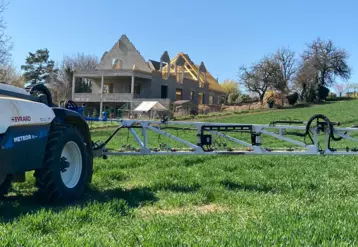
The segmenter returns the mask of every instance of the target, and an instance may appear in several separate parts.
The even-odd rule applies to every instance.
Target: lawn
[[[35,199],[32,174],[28,174],[28,182],[21,184],[14,184],[14,188],[6,199],[0,203],[0,236],[1,246],[264,246],[302,245],[307,246],[356,246],[358,241],[356,230],[358,226],[358,157],[333,156],[329,157],[305,156],[154,156],[127,156],[96,160],[93,182],[85,197],[72,205],[56,207],[43,206]],[[314,114],[321,113],[326,115],[333,121],[341,121],[344,126],[358,124],[358,116],[352,114],[358,106],[358,101],[353,100],[298,109],[278,110],[263,113],[247,114],[221,118],[219,122],[248,123],[268,123],[274,120],[286,118],[307,120]],[[123,132],[112,141],[111,148],[120,147],[127,142],[127,133]],[[97,130],[92,133],[94,139],[105,139],[112,130]],[[152,134],[150,144],[154,146],[167,141]],[[195,140],[189,131],[176,133],[187,139]],[[269,144],[282,145],[273,141]],[[129,144],[134,141],[128,138]]]

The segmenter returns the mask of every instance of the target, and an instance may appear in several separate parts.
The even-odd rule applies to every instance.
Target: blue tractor
[[[93,167],[93,154],[91,136],[86,120],[75,109],[66,109],[76,106],[70,102],[67,107],[59,107],[53,104],[51,94],[43,84],[34,85],[24,89],[0,83],[0,197],[4,197],[8,192],[12,182],[25,182],[25,172],[34,171],[39,197],[49,203],[63,202],[73,200],[81,196],[92,179]]]

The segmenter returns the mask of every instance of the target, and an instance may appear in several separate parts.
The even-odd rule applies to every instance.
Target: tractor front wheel
[[[45,155],[44,168],[35,171],[36,185],[37,185],[40,196],[48,202],[60,202],[72,200],[79,198],[83,193],[86,186],[89,180],[88,176],[90,175],[90,161],[86,145],[82,137],[75,127],[71,126],[53,126],[49,136]]]

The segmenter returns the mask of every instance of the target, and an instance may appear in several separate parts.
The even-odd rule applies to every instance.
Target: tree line
[[[54,61],[49,59],[49,49],[39,49],[34,53],[29,53],[25,64],[20,67],[24,71],[23,76],[25,81],[30,84],[47,83],[50,89],[54,95],[55,101],[59,102],[60,101],[70,99],[72,91],[72,81],[73,75],[76,70],[93,70],[99,62],[98,57],[93,55],[87,55],[80,53],[71,56],[65,55],[60,63],[56,65]],[[90,79],[76,78],[75,84],[76,92],[81,93],[91,92],[92,83]]]
[[[65,55],[60,63],[56,64],[50,57],[49,50],[45,48],[46,49],[39,49],[34,52],[29,52],[29,55],[26,57],[25,64],[20,66],[24,73],[20,77],[21,79],[14,82],[11,77],[5,79],[9,80],[2,80],[6,83],[16,85],[24,88],[25,84],[32,85],[39,83],[46,83],[51,91],[54,102],[59,102],[63,100],[67,100],[71,98],[73,73],[77,70],[93,70],[99,62],[98,57],[91,55],[87,55],[80,53],[71,56]],[[88,79],[76,78],[75,84],[76,92],[80,93],[87,92],[91,92],[92,82]]]
[[[246,90],[258,96],[260,102],[263,104],[265,96],[268,90],[273,90],[278,94],[282,104],[286,101],[293,104],[298,100],[309,103],[318,102],[326,98],[329,92],[328,88],[333,86],[341,96],[343,91],[349,88],[358,88],[352,85],[336,84],[336,78],[338,77],[346,81],[350,78],[351,73],[351,69],[348,64],[348,60],[349,56],[347,51],[334,45],[331,40],[323,40],[318,38],[307,45],[303,53],[298,55],[293,51],[287,48],[280,48],[275,52],[265,56],[260,60],[250,66],[241,66],[239,69],[238,81],[230,80],[226,80],[222,84],[227,93],[226,102],[232,104],[241,102],[243,100],[237,85],[242,85]]]

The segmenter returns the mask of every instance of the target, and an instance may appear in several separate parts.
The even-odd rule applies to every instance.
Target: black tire
[[[75,127],[72,126],[54,125],[51,130],[47,143],[44,164],[44,168],[35,171],[36,185],[38,188],[38,193],[43,200],[48,203],[57,203],[75,200],[82,196],[86,187],[89,182],[89,175],[92,169],[91,164],[90,157],[84,141],[82,137]],[[76,144],[80,152],[82,161],[80,165],[80,174],[76,183],[72,186],[67,186],[62,178],[63,163],[61,161],[61,156],[66,144],[71,142]],[[71,169],[71,163],[70,166],[66,169]]]
[[[13,179],[13,175],[7,175],[5,179],[4,179],[0,185],[0,199],[2,199],[8,194],[10,187],[11,189]]]
[[[86,186],[88,186],[91,182],[92,184],[93,170],[93,155],[88,154],[88,164],[87,169],[88,167],[87,172],[87,179]]]

